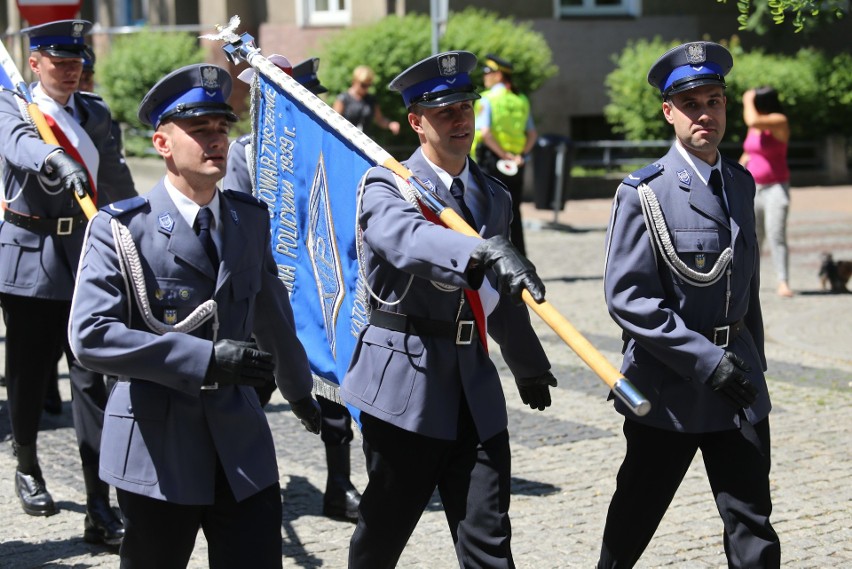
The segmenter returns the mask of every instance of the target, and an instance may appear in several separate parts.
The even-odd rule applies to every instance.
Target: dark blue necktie
[[[213,213],[207,206],[200,209],[197,215],[195,223],[195,231],[199,238],[215,271],[218,271],[219,262],[216,247],[212,235],[211,228],[213,221]]]
[[[470,226],[476,229],[476,223],[471,211],[470,210],[464,200],[464,191],[465,191],[463,183],[459,178],[454,178],[450,188],[450,193],[457,202],[465,220]]]
[[[724,187],[721,175],[718,169],[713,169],[710,176],[709,185],[721,208],[725,215],[729,215],[724,196]]]

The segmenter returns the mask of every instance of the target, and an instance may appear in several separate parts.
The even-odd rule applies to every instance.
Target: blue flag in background
[[[268,205],[270,212],[273,255],[278,267],[278,274],[289,290],[299,338],[307,351],[313,375],[338,386],[346,371],[360,331],[366,324],[366,314],[358,270],[356,247],[356,194],[361,177],[373,165],[350,144],[259,72],[259,88],[254,102],[255,195]]]

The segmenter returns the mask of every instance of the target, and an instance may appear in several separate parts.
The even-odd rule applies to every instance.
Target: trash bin
[[[561,178],[561,186],[560,201],[557,211],[561,210],[567,200],[569,179],[572,162],[573,144],[570,138],[562,135],[552,134],[544,134],[539,137],[533,149],[534,201],[536,209],[546,209],[553,210],[557,194],[557,188],[558,178]]]

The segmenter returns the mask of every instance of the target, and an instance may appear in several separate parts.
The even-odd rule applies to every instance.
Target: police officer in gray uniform
[[[420,146],[405,164],[427,187],[473,225],[484,239],[464,235],[437,224],[409,193],[406,182],[380,166],[367,172],[361,203],[362,264],[372,298],[370,322],[361,333],[340,393],[346,402],[360,410],[369,481],[361,500],[358,522],[350,544],[349,567],[371,569],[394,567],[435,488],[439,489],[460,565],[496,568],[514,567],[510,543],[510,452],[505,399],[496,368],[489,357],[483,330],[495,340],[516,380],[524,402],[541,411],[551,403],[549,387],[557,384],[519,296],[525,287],[539,303],[545,290],[533,267],[508,241],[512,199],[501,182],[484,174],[468,156],[474,133],[473,101],[478,97],[468,75],[477,63],[474,54],[462,51],[438,54],[414,64],[391,81],[390,88],[402,94],[410,125],[420,138]]]
[[[198,64],[176,70],[159,81],[139,104],[139,119],[154,128],[153,146],[166,163],[167,176],[144,196],[101,208],[88,227],[68,329],[72,347],[79,360],[93,369],[119,377],[106,407],[99,476],[116,487],[127,529],[120,552],[123,567],[184,567],[188,562],[201,526],[209,543],[210,567],[281,567],[281,504],[278,466],[271,431],[254,388],[272,380],[273,370],[279,389],[308,430],[319,432],[320,409],[310,393],[313,384],[305,351],[298,340],[286,288],[278,278],[270,246],[269,216],[265,205],[248,194],[218,191],[216,184],[224,176],[230,123],[237,119],[226,101],[232,87],[228,71],[214,65]]]
[[[627,176],[618,189],[607,234],[605,294],[610,313],[623,330],[626,342],[621,372],[651,401],[651,412],[643,417],[634,416],[616,399],[616,410],[623,415],[627,450],[608,513],[598,568],[633,567],[647,546],[699,448],[724,526],[724,546],[730,568],[771,568],[780,566],[780,542],[770,522],[770,399],[764,375],[766,367],[762,316],[759,295],[759,255],[753,207],[755,185],[751,175],[735,161],[722,157],[717,150],[726,126],[725,76],[733,65],[731,54],[719,44],[698,41],[676,47],[664,54],[650,69],[647,81],[661,92],[663,116],[674,128],[676,139],[668,153],[657,162]]]
[[[0,296],[6,321],[6,351],[13,444],[18,458],[15,486],[25,512],[31,515],[51,515],[58,511],[44,481],[36,454],[36,440],[45,391],[63,350],[68,360],[72,392],[72,408],[85,479],[87,500],[84,536],[88,541],[118,544],[124,529],[109,504],[109,489],[97,476],[98,452],[107,391],[103,376],[82,368],[67,348],[67,322],[76,271],[87,220],[70,189],[77,183],[96,190],[101,204],[136,194],[131,176],[111,131],[110,110],[98,96],[76,92],[86,46],[83,38],[93,24],[82,20],[68,20],[49,23],[23,30],[30,35],[30,66],[39,79],[30,90],[41,111],[60,129],[68,151],[42,141],[33,125],[22,117],[21,99],[9,91],[0,92],[0,140],[7,141],[0,149],[5,162],[4,224],[0,225]]]

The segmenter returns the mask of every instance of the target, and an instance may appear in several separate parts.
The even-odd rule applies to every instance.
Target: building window
[[[350,0],[304,0],[303,4],[304,8],[304,21],[306,25],[315,26],[332,26],[347,25],[351,23],[350,10]]]
[[[640,15],[641,7],[641,0],[556,0],[557,11],[557,15],[561,17],[572,16],[629,16],[636,17]]]

